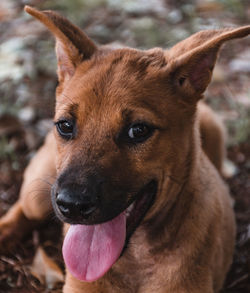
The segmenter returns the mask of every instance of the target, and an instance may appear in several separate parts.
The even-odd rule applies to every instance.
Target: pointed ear
[[[96,45],[77,27],[65,18],[54,12],[50,11],[39,11],[29,6],[25,6],[25,11],[37,19],[45,25],[55,37],[56,41],[56,51],[58,66],[58,74],[59,82],[61,83],[71,78],[73,75],[77,66],[85,60],[89,59],[94,53],[97,49]]]
[[[212,76],[212,72],[215,64],[220,47],[225,42],[232,39],[244,37],[250,34],[250,26],[240,27],[242,28],[218,30],[213,30],[203,31],[192,36],[176,45],[166,54],[169,61],[169,72],[174,80],[173,81],[179,90],[185,95],[194,96],[198,99],[201,98],[201,94],[204,92],[210,81]]]

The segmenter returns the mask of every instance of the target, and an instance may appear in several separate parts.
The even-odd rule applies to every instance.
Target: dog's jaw
[[[129,240],[136,229],[141,223],[145,215],[152,205],[157,192],[157,185],[155,181],[151,181],[138,193],[135,200],[122,212],[116,217],[109,221],[101,224],[93,225],[72,225],[68,231],[63,244],[63,254],[66,265],[70,272],[78,279],[89,282],[95,281],[104,275],[119,258],[122,255],[129,244]]]
[[[129,241],[131,237],[139,225],[140,225],[148,211],[153,204],[156,196],[157,190],[157,184],[155,180],[152,180],[143,188],[132,203],[126,210],[126,216],[127,220],[126,229],[126,242],[124,246],[123,253],[129,244]]]

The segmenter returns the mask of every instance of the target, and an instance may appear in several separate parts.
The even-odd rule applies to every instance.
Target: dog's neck
[[[154,254],[163,249],[173,249],[181,226],[189,212],[191,206],[194,199],[195,187],[195,183],[200,173],[200,171],[204,162],[201,160],[203,152],[201,147],[199,130],[196,123],[193,128],[192,136],[190,139],[189,149],[186,151],[186,155],[179,170],[174,170],[177,172],[179,180],[172,179],[177,177],[176,175],[170,176],[166,175],[160,188],[159,193],[163,193],[165,196],[159,196],[159,199],[163,199],[161,203],[156,206],[160,207],[160,211],[156,209],[151,211],[149,217],[139,228],[133,237],[137,237],[137,232],[139,235],[144,233],[145,240],[155,249],[150,251]],[[168,201],[164,200],[167,196]],[[158,246],[154,245],[159,242]]]

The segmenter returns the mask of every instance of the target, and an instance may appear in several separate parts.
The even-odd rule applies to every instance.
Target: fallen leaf
[[[42,247],[38,247],[37,251],[30,269],[31,274],[41,282],[41,283],[46,285],[46,287],[50,289],[55,288],[56,284],[63,282],[64,278],[64,277],[63,273],[59,266],[55,263],[53,259],[49,257],[43,249]]]
[[[225,161],[224,159],[222,171],[224,177],[227,178],[231,178],[236,175],[239,171],[236,165],[231,160],[227,159]]]

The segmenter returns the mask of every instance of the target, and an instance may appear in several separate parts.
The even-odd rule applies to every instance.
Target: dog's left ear
[[[37,19],[45,25],[50,31],[54,36],[56,40],[56,51],[58,66],[58,76],[60,84],[70,79],[73,75],[77,66],[84,61],[90,59],[91,57],[97,49],[96,45],[76,26],[74,25],[68,20],[62,16],[55,12],[51,11],[39,11],[36,9],[29,6],[25,6],[25,11]]]
[[[196,99],[200,99],[211,79],[213,70],[220,47],[225,42],[232,39],[244,37],[250,34],[250,26],[233,29],[213,30],[204,31],[197,33],[176,45],[166,53],[169,60],[168,72],[173,79],[172,81],[183,96],[187,95]]]

